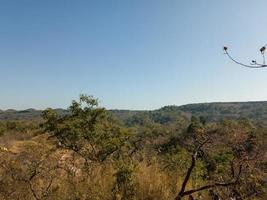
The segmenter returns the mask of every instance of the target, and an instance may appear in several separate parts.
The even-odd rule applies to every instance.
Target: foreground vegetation
[[[119,111],[108,112],[103,108],[99,107],[97,100],[90,96],[82,95],[78,101],[73,101],[67,112],[60,113],[48,108],[42,114],[42,119],[18,121],[0,121],[0,199],[29,199],[38,200],[49,199],[90,200],[149,200],[212,199],[266,199],[267,170],[266,149],[266,143],[267,129],[254,120],[243,119],[246,114],[235,114],[233,110],[228,114],[235,115],[235,119],[217,118],[213,120],[208,113],[200,115],[200,107],[196,107],[195,117],[186,114],[186,107],[179,108],[174,114],[175,107],[166,107],[156,112],[135,112],[131,114]],[[201,112],[207,111],[204,105]],[[217,112],[214,108],[212,113]]]

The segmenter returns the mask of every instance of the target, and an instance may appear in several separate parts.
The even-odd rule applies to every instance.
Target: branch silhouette
[[[267,45],[267,44],[265,45],[264,46],[259,49],[261,50],[259,50],[261,54],[263,59],[262,63],[258,63],[256,60],[252,60],[250,64],[245,64],[239,61],[231,56],[228,51],[228,47],[226,46],[223,47],[224,54],[226,54],[230,60],[231,60],[235,63],[244,67],[251,68],[263,68],[267,67],[265,60],[265,52]]]

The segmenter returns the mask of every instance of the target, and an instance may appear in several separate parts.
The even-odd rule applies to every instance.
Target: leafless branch
[[[194,193],[197,192],[208,189],[216,187],[226,187],[237,184],[240,178],[240,177],[242,170],[242,165],[239,165],[239,171],[237,176],[232,180],[228,182],[222,183],[218,182],[204,186],[203,186],[199,188],[187,191],[183,193],[183,196],[189,195]]]
[[[208,138],[201,142],[199,142],[199,144],[195,150],[191,157],[191,162],[190,166],[187,171],[186,175],[182,184],[182,186],[179,192],[177,198],[176,196],[176,200],[180,200],[181,198],[182,197],[186,195],[184,195],[186,187],[186,186],[189,180],[193,170],[196,164],[196,160],[199,152],[204,145],[208,142],[209,142],[210,138],[208,136]]]
[[[267,67],[265,60],[265,52],[267,45],[267,44],[261,48],[260,51],[261,54],[263,59],[262,63],[258,63],[256,60],[252,60],[250,64],[245,64],[235,59],[230,55],[228,51],[228,47],[224,46],[223,48],[224,52],[228,57],[231,60],[235,63],[244,67],[251,68],[263,68]]]

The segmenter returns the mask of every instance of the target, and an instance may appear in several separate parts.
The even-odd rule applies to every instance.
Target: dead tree
[[[249,178],[248,174],[251,174],[251,169],[255,167],[260,159],[259,149],[257,148],[258,144],[250,123],[242,121],[238,122],[236,121],[227,121],[220,123],[209,125],[200,122],[197,120],[193,120],[189,126],[186,136],[181,144],[186,148],[191,157],[189,165],[187,169],[180,189],[175,199],[176,200],[181,200],[186,197],[192,196],[198,192],[207,191],[213,191],[217,190],[221,195],[227,191],[228,198],[232,194],[235,198],[239,195],[228,193],[236,188],[238,190],[245,185]],[[210,169],[210,175],[206,179],[208,184],[187,190],[188,184],[194,170],[197,166],[198,161],[209,163],[209,159],[216,155],[220,155],[216,151],[216,149],[223,149],[229,153],[232,157],[228,161],[224,163],[224,171],[220,172]],[[213,169],[221,165],[215,162]],[[214,200],[219,198],[216,193],[212,199]]]
[[[176,200],[182,200],[182,198],[186,196],[190,196],[192,199],[192,194],[205,190],[206,190],[218,187],[228,187],[237,184],[239,181],[242,170],[242,163],[239,164],[238,172],[236,174],[233,170],[233,179],[227,182],[214,182],[195,189],[190,190],[186,190],[186,187],[189,180],[192,174],[193,169],[195,168],[197,159],[199,154],[200,154],[203,152],[202,147],[206,144],[210,142],[210,138],[206,138],[202,143],[201,141],[193,153],[191,157],[191,162],[186,174],[186,175],[183,181],[182,186],[178,194],[175,199]]]
[[[264,46],[259,49],[261,50],[259,50],[262,56],[262,62],[260,63],[255,60],[255,59],[250,62],[252,63],[248,64],[245,64],[239,61],[231,56],[228,51],[228,47],[224,46],[223,49],[224,53],[227,55],[229,59],[233,61],[235,63],[244,67],[253,68],[263,68],[267,67],[267,65],[265,61],[265,49],[266,51],[267,44],[265,45]]]

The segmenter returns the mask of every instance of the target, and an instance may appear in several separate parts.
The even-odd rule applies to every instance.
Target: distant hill
[[[181,106],[178,108],[183,111],[191,113],[193,115],[202,116],[206,118],[208,120],[212,120],[216,121],[225,118],[237,119],[238,118],[246,118],[250,119],[254,121],[262,121],[267,120],[267,101],[259,101],[257,102],[241,102],[219,103],[208,103],[196,104],[192,104]]]
[[[205,120],[210,121],[219,121],[225,119],[243,119],[245,118],[251,120],[253,123],[262,125],[267,126],[267,101],[261,101],[257,102],[229,102],[223,103],[219,102],[215,103],[207,103],[191,104],[180,106],[166,106],[161,108],[157,110],[149,111],[132,111],[120,110],[116,111],[112,110],[110,112],[123,122],[130,126],[138,124],[142,125],[144,123],[149,120],[156,123],[165,124],[182,121],[187,121],[193,116],[202,116]]]
[[[17,110],[10,109],[3,111],[4,110],[0,110],[0,120],[28,120],[37,119],[41,119],[42,110],[38,110],[34,109],[30,108],[32,109],[21,110],[17,111]],[[67,113],[69,111],[62,109],[54,109],[61,115],[63,115]]]
[[[165,124],[173,122],[179,120],[183,120],[190,119],[191,115],[198,116],[202,116],[208,121],[218,121],[224,119],[232,119],[247,118],[256,123],[267,125],[267,101],[260,101],[256,102],[246,102],[208,103],[191,104],[180,106],[166,106],[161,108],[157,110],[145,111],[117,110],[108,110],[111,114],[129,126],[137,124],[142,124],[145,120],[150,120],[157,123]],[[22,120],[37,119],[41,119],[41,110],[28,109],[26,110],[17,111],[15,110],[5,110],[7,111],[0,110],[0,120]],[[59,114],[63,115],[68,113],[68,111],[63,109],[55,109]]]

